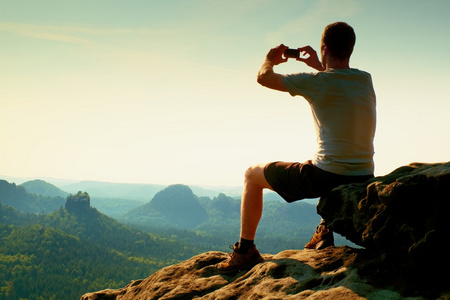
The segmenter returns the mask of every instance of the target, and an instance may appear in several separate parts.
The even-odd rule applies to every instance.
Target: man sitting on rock
[[[302,73],[286,75],[274,73],[274,66],[287,61],[284,52],[288,47],[281,45],[269,51],[257,77],[257,82],[268,88],[304,97],[311,106],[318,143],[318,149],[314,158],[303,163],[276,162],[253,165],[246,171],[241,206],[241,224],[240,241],[234,245],[234,250],[228,259],[216,265],[218,272],[231,273],[250,268],[263,260],[254,243],[255,234],[262,214],[263,204],[263,189],[267,188],[276,192],[288,202],[309,198],[315,198],[327,195],[332,189],[340,185],[357,182],[364,182],[373,177],[374,167],[373,157],[374,151],[373,142],[376,124],[376,100],[370,73],[348,67],[356,38],[353,28],[343,21],[328,25],[323,31],[320,48],[321,62],[315,50],[308,46],[298,49],[302,55],[296,59],[317,70],[317,73]],[[327,227],[325,220],[322,220],[310,242],[305,245],[306,249],[321,249],[334,245],[333,234]]]

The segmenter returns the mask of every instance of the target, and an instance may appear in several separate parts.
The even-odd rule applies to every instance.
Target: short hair
[[[344,22],[337,22],[327,25],[323,32],[322,37],[322,41],[327,47],[331,56],[337,59],[343,60],[351,57],[356,40],[356,36],[354,31],[351,26]]]

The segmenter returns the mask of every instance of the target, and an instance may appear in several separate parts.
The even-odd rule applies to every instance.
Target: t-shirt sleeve
[[[283,76],[283,83],[289,93],[293,96],[300,96],[304,97],[307,101],[311,102],[317,92],[319,88],[321,83],[321,79],[319,75],[314,73],[300,73],[296,74],[289,74]]]

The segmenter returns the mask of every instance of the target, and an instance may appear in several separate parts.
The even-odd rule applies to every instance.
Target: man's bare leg
[[[249,269],[264,260],[257,249],[253,242],[255,237],[256,231],[262,214],[263,204],[263,188],[271,188],[267,182],[264,175],[264,170],[265,164],[261,164],[250,167],[245,174],[244,189],[241,202],[241,237],[239,242],[234,245],[232,254],[224,261],[217,264],[216,269],[221,273],[225,274],[234,273],[244,269]]]
[[[246,171],[245,175],[244,188],[241,203],[241,230],[240,237],[247,240],[254,240],[263,209],[263,189],[267,188],[271,189],[271,187],[264,177],[264,168],[267,164],[259,164],[251,167]]]

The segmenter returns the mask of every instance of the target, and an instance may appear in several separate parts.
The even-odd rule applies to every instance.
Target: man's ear
[[[326,54],[328,54],[328,49],[326,45],[327,44],[322,44],[321,47],[321,52],[322,56]]]

